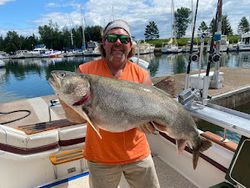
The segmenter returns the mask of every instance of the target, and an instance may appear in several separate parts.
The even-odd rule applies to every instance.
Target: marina
[[[50,95],[54,94],[47,82],[50,71],[58,69],[74,71],[80,64],[94,59],[96,57],[68,57],[66,58],[41,58],[43,59],[36,58],[20,59],[10,60],[6,59],[2,60],[6,66],[0,69],[0,82],[1,86],[0,93],[0,102],[5,102],[25,98],[29,98]],[[176,74],[185,73],[188,57],[186,54],[169,54],[159,55],[149,54],[147,55],[141,55],[140,58],[147,62],[149,62],[148,69],[152,77],[159,77],[171,75],[176,75],[176,82],[178,90],[177,93],[183,88],[183,80],[184,74],[181,76]],[[241,52],[239,53],[223,53],[221,57],[221,66],[224,67],[232,68],[238,73],[238,77],[247,78],[248,72],[245,73],[250,66],[250,52]],[[201,64],[202,69],[206,69],[208,54],[203,55],[204,62]],[[198,69],[198,62],[193,62],[191,66],[192,70],[197,73]],[[236,80],[230,79],[225,79],[226,83],[230,80],[234,86],[237,82],[233,83]],[[243,73],[237,72],[238,68],[242,68]],[[245,83],[248,83],[248,79],[241,80]],[[231,83],[229,83],[224,86],[230,85]],[[233,73],[231,77],[235,76]],[[228,74],[224,75],[228,77]],[[215,89],[213,92],[217,92]]]
[[[2,70],[1,82],[2,88],[10,88],[1,98],[0,109],[4,112],[17,111],[13,113],[0,115],[1,129],[0,133],[1,165],[5,171],[0,171],[1,182],[4,187],[73,187],[88,187],[88,174],[86,162],[82,157],[82,148],[84,144],[86,129],[86,124],[72,124],[66,119],[63,111],[47,81],[51,70],[62,69],[73,71],[82,63],[89,61],[94,57],[78,58],[54,58],[11,60],[5,61],[5,66]],[[239,142],[231,141],[220,142],[225,135],[219,135],[208,130],[200,131],[203,136],[213,141],[213,147],[201,155],[197,169],[193,171],[191,167],[191,152],[187,147],[183,154],[177,154],[174,140],[163,133],[156,135],[148,135],[148,137],[161,187],[197,187],[209,187],[224,181]],[[208,94],[212,96],[211,105],[218,104],[231,108],[249,102],[249,88],[250,72],[248,58],[241,58],[249,54],[228,54],[224,53],[221,60],[225,66],[219,69],[223,74],[223,87],[219,89],[209,89]],[[148,68],[152,76],[155,86],[167,91],[174,86],[175,97],[185,88],[185,76],[186,56],[176,54],[159,56],[145,55],[140,57],[150,62]],[[250,122],[249,115],[235,114],[237,123],[232,124],[224,122],[227,118],[216,120],[206,116],[200,112],[191,112],[197,118],[209,121],[226,130],[249,136],[249,127],[244,126]],[[19,177],[19,181],[12,182],[8,180],[9,174]],[[193,74],[198,74],[198,65],[194,62],[192,66]],[[207,106],[205,110],[209,110],[211,115],[218,112],[212,112],[217,109],[213,106]],[[123,177],[119,187],[128,187],[127,183]],[[30,173],[18,176],[18,168]],[[226,110],[224,116],[232,116],[233,112]],[[36,178],[28,178],[29,174],[36,174]],[[240,123],[239,116],[245,123]],[[14,94],[13,91],[24,92]],[[170,82],[167,80],[173,80],[174,85]],[[241,63],[237,60],[243,59]],[[201,66],[206,67],[206,63]]]
[[[69,29],[63,22],[59,21],[60,25],[65,25],[63,29],[51,20],[57,17],[64,21],[63,14],[54,14],[48,25],[38,26],[39,37],[35,36],[24,37],[11,30],[4,36],[0,35],[0,64],[0,188],[89,188],[90,167],[87,158],[92,162],[101,161],[112,161],[113,155],[121,161],[126,156],[130,156],[129,152],[139,154],[133,148],[137,141],[142,143],[139,137],[142,125],[149,124],[155,128],[154,132],[146,133],[143,142],[148,142],[161,188],[250,188],[249,176],[250,172],[250,54],[249,42],[250,38],[249,26],[246,16],[242,17],[238,25],[237,34],[233,32],[227,15],[222,14],[222,0],[208,8],[217,8],[209,26],[203,21],[197,30],[196,19],[210,15],[201,3],[202,11],[198,14],[199,0],[197,0],[195,12],[192,0],[190,8],[183,7],[175,9],[175,5],[180,6],[177,1],[172,0],[169,4],[169,19],[166,19],[166,13],[160,12],[159,7],[166,7],[156,3],[150,4],[150,9],[156,20],[160,22],[161,31],[171,30],[170,39],[160,39],[156,22],[152,21],[145,27],[145,41],[136,39],[130,32],[130,25],[121,19],[110,23],[104,28],[98,25],[89,27],[84,16],[96,22],[84,5],[91,7],[91,1],[78,4],[74,15],[67,12],[67,19],[70,23]],[[78,75],[78,65],[100,58],[100,50],[105,50],[107,57],[110,76],[122,75],[127,69],[116,69],[117,63],[124,64],[125,52],[122,57],[117,51],[114,62],[112,50],[123,51],[118,47],[124,45],[135,51],[135,55],[129,59],[128,65],[137,64],[150,73],[153,84],[148,86],[90,75]],[[121,179],[117,181],[117,188],[129,188],[132,184],[123,168],[131,164],[120,164]],[[132,17],[133,29],[136,36],[140,32],[140,20]],[[133,144],[127,141],[127,132],[133,128],[139,128],[133,136]],[[50,10],[62,7],[51,2],[45,10]],[[191,27],[191,38],[187,35],[186,30]],[[231,1],[224,5],[228,12]],[[124,133],[116,140],[115,133]],[[87,156],[88,152],[94,155],[93,160]],[[147,5],[143,3],[143,9],[148,12]],[[106,156],[106,160],[98,160],[102,155]],[[106,66],[105,61],[94,61],[102,64]],[[121,148],[127,148],[123,156]],[[112,16],[114,21],[114,10],[112,5]],[[105,136],[103,130],[111,132]],[[105,20],[107,13],[100,16]],[[239,2],[244,6],[249,6],[244,2]],[[143,15],[144,25],[147,15]],[[131,77],[138,74],[135,70]],[[145,177],[141,182],[146,185]],[[234,11],[239,14],[235,5]],[[166,27],[163,23],[171,23]],[[101,44],[105,39],[108,43]],[[93,183],[99,183],[97,178]],[[141,13],[139,6],[137,12]],[[130,46],[134,44],[135,50]],[[118,150],[120,155],[115,155]]]

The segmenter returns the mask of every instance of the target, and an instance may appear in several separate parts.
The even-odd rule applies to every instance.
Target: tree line
[[[175,21],[172,26],[172,28],[175,28],[173,37],[177,38],[177,39],[182,37],[186,35],[186,32],[189,25],[192,21],[191,16],[192,11],[188,8],[182,7],[176,10],[174,14],[175,20],[174,18]],[[148,40],[159,39],[159,31],[157,25],[154,21],[150,21],[146,27],[145,30],[144,35],[146,40]],[[222,25],[221,29],[222,35],[233,35],[233,31],[232,29],[227,15],[222,15]],[[198,33],[208,33],[211,35],[214,31],[215,27],[214,26],[215,19],[213,18],[208,26],[203,20],[198,28]],[[244,16],[243,16],[240,21],[238,25],[237,32],[240,35],[249,31],[250,29],[249,23],[246,17]]]
[[[0,51],[4,51],[8,53],[13,53],[18,50],[33,50],[37,44],[43,44],[49,49],[60,50],[79,49],[83,47],[84,38],[86,43],[91,40],[101,42],[101,34],[102,26],[93,26],[84,28],[84,33],[82,26],[76,26],[71,29],[65,26],[61,31],[57,24],[50,21],[48,25],[38,26],[38,32],[40,37],[35,36],[34,34],[30,36],[25,37],[19,34],[15,31],[7,31],[6,37],[0,36]]]
[[[58,25],[50,21],[48,25],[38,26],[38,32],[40,37],[35,36],[34,34],[30,36],[23,36],[14,31],[7,31],[6,37],[0,36],[0,51],[4,51],[10,53],[20,50],[26,49],[27,50],[33,50],[37,44],[45,44],[47,48],[57,50],[80,49],[83,45],[83,39],[87,42],[91,40],[99,42],[101,41],[101,35],[102,27],[98,25],[84,28],[84,33],[82,26],[76,26],[73,28],[64,27],[64,28],[60,30]],[[186,35],[187,28],[192,21],[191,18],[191,11],[189,8],[181,7],[176,10],[174,14],[175,18],[175,24],[174,22],[175,32],[174,34],[177,39],[182,37]],[[145,40],[152,40],[160,38],[159,31],[157,25],[154,21],[149,21],[145,28],[144,37],[145,35]],[[227,16],[223,14],[222,19],[222,35],[232,35],[233,33],[230,23]],[[239,35],[246,32],[250,31],[249,22],[244,15],[239,22],[237,31]],[[213,18],[208,26],[203,20],[198,28],[198,32],[202,33],[203,32],[213,33],[213,25],[215,20]]]

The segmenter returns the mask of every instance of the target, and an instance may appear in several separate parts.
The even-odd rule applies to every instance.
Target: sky
[[[155,22],[159,30],[160,38],[169,38],[171,35],[171,0],[0,0],[0,36],[6,36],[7,31],[16,31],[19,35],[28,36],[32,35],[33,33],[38,36],[38,27],[48,24],[50,20],[58,25],[60,29],[66,26],[70,28],[81,25],[88,26],[99,25],[103,27],[110,21],[114,19],[125,19],[131,27],[132,35],[137,39],[144,39],[145,26],[151,21]],[[242,17],[245,16],[250,23],[250,0],[223,0],[223,15],[227,15],[234,33],[237,33],[237,27]],[[217,0],[200,0],[198,10],[196,28],[198,28],[201,22],[205,21],[208,26],[214,16],[215,18]],[[174,0],[174,8],[186,7],[192,9],[192,0]],[[187,31],[187,36],[191,36],[191,26]],[[193,11],[195,11],[196,0],[193,0]]]

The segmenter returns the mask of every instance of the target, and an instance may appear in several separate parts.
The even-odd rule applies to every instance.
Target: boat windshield
[[[242,137],[237,150],[235,153],[234,157],[229,168],[226,178],[228,180],[232,183],[237,184],[237,185],[245,188],[250,187],[250,181],[249,177],[250,171],[250,162],[249,158],[250,154],[250,139],[245,137]]]

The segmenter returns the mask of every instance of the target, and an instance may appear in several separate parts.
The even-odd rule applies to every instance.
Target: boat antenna
[[[185,89],[189,88],[189,78],[190,70],[192,59],[193,46],[194,40],[194,36],[195,30],[196,20],[198,8],[199,0],[196,1],[196,6],[194,18],[193,23],[192,35],[190,48],[189,55],[189,60],[187,68],[187,72],[185,82]]]

